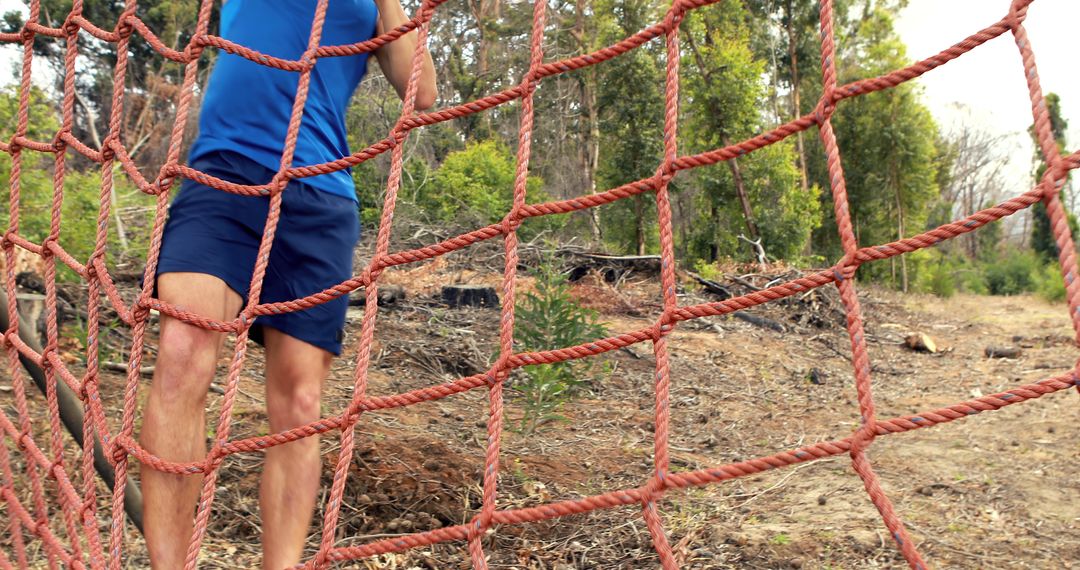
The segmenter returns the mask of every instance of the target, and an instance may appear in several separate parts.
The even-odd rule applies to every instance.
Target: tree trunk
[[[893,182],[897,211],[897,230],[898,240],[905,238],[904,215],[904,211],[901,196],[900,182],[898,178],[894,178]],[[901,282],[901,290],[906,293],[909,288],[907,265],[907,256],[901,255],[900,257]]]
[[[794,18],[792,0],[786,0],[786,27],[788,38],[788,48],[790,63],[791,96],[792,118],[798,118],[801,114],[800,85],[798,69],[797,38],[793,22]],[[796,148],[798,157],[802,188],[805,192],[809,190],[807,163],[802,130],[796,134]]]
[[[731,158],[727,162],[732,173],[747,229],[752,239],[756,240],[761,237],[754,219],[751,206],[745,189],[745,185],[736,158]],[[715,88],[711,75],[701,56],[691,34],[687,34],[686,38],[706,86],[711,89]],[[721,138],[723,146],[729,146],[731,142],[729,137],[725,135]]]
[[[755,221],[751,205],[746,190],[745,185],[737,159],[733,158],[727,161],[733,177],[737,195],[741,206],[747,230],[752,240],[758,240],[761,236]],[[728,147],[731,143],[726,136],[723,140],[723,144]]]
[[[93,445],[93,466],[108,488],[113,489],[115,482],[115,472],[107,457],[97,435],[93,436],[93,442],[84,442],[84,406],[78,395],[64,382],[54,379],[58,408],[57,412],[63,425],[81,450],[85,444]],[[136,482],[129,476],[125,485],[124,510],[130,520],[141,533],[143,529],[142,510],[143,505],[141,491]],[[20,353],[18,359],[44,397],[47,392],[47,377],[41,366],[35,361]],[[41,342],[30,325],[21,319],[16,330],[20,340],[36,352],[42,353]],[[4,308],[0,313],[0,329],[7,331],[10,326],[7,309],[7,292],[0,288],[0,303]]]
[[[636,222],[636,227],[635,231],[636,239],[636,255],[645,255],[646,249],[645,208],[643,201],[643,197],[641,194],[634,196],[634,207]]]
[[[596,94],[596,74],[595,67],[588,67],[581,75],[579,82],[582,106],[585,110],[587,129],[579,146],[582,166],[585,177],[585,188],[588,194],[596,193],[597,185],[596,178],[599,156],[600,134]],[[585,0],[576,0],[574,35],[583,54],[591,47],[586,43]],[[599,208],[588,208],[593,241],[596,246],[602,245],[602,233]]]

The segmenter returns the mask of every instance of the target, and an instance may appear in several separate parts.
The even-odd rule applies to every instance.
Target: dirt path
[[[1080,460],[1075,431],[1080,410],[1080,395],[1069,391],[936,427],[879,438],[869,453],[882,484],[933,568],[1080,569],[1080,480],[1074,475]],[[672,336],[671,453],[673,470],[694,470],[848,436],[857,428],[858,414],[846,335],[841,327],[790,327],[783,334],[728,317],[683,323]],[[1078,358],[1065,308],[1028,297],[1003,298],[960,296],[944,300],[874,290],[863,298],[879,418],[914,414],[1066,372]],[[852,569],[905,568],[846,455],[667,495],[662,506],[665,523],[684,569]],[[487,393],[474,391],[433,402],[363,416],[338,535],[339,546],[465,522],[479,507]],[[641,485],[651,473],[654,363],[649,345],[608,354],[584,394],[561,411],[568,421],[547,424],[535,435],[506,431],[501,461],[499,507],[514,508]],[[456,311],[421,303],[386,309],[380,315],[368,393],[384,395],[436,384],[485,369],[497,343],[497,310]],[[501,527],[486,540],[492,569],[652,569],[658,565],[639,508],[628,507],[529,525]],[[201,568],[253,567],[258,565],[257,479],[261,455],[232,455],[224,464]],[[621,289],[617,302],[606,301],[604,319],[612,333],[647,327],[658,310],[653,284]],[[261,398],[261,351],[253,348],[237,400],[232,438],[266,434]],[[352,568],[470,568],[463,544],[445,544],[342,566]],[[324,403],[325,414],[337,413],[351,398],[353,353],[336,361]],[[924,331],[946,349],[938,354],[915,353],[901,346],[905,333]],[[1024,348],[1018,359],[987,359],[982,352],[987,345],[1014,345]],[[327,486],[339,450],[337,433],[323,437]],[[146,567],[142,544],[132,537],[128,568]],[[104,399],[120,402],[122,378],[102,382]],[[514,427],[522,409],[510,390],[506,425]],[[757,313],[783,322],[783,308],[769,306]],[[608,298],[586,287],[577,291],[585,299]],[[209,413],[216,414],[221,398],[214,397]]]

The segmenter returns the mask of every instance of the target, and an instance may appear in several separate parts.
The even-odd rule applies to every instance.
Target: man
[[[270,199],[229,194],[186,180],[172,205],[163,240],[156,285],[160,299],[211,319],[234,319],[246,300]],[[274,69],[222,52],[208,83],[200,116],[200,132],[188,156],[193,167],[220,178],[241,184],[266,184],[278,169],[300,74]],[[359,236],[356,198],[350,173],[340,172],[292,181],[282,195],[282,208],[260,302],[279,302],[311,294],[351,277],[353,249]],[[205,404],[224,336],[162,316],[159,354],[144,414],[141,438],[144,448],[168,460],[182,462],[201,460],[206,454]],[[251,336],[266,346],[265,387],[270,430],[278,433],[320,418],[321,389],[333,356],[340,354],[347,299],[343,298],[304,311],[257,318]],[[321,471],[318,439],[311,437],[266,450],[260,489],[264,569],[280,570],[298,563],[311,523]],[[313,70],[293,164],[304,165],[326,162],[349,154],[344,123],[349,99],[367,69],[367,54],[319,59]],[[317,1],[313,0],[227,0],[221,11],[221,36],[268,55],[297,61],[307,47]],[[201,476],[179,476],[144,468],[142,475],[145,531],[152,567],[167,570],[182,567],[193,527],[193,514],[201,486]],[[366,40],[407,21],[398,0],[330,0],[320,45],[343,45]],[[383,73],[401,97],[405,92],[416,41],[416,31],[374,52]],[[434,66],[426,53],[415,102],[418,110],[433,106],[436,96]]]

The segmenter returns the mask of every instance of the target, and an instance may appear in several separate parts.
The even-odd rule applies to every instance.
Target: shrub
[[[959,283],[962,291],[978,295],[987,295],[990,293],[981,266],[975,263],[967,263],[957,269],[955,276]]]
[[[914,291],[930,293],[940,297],[951,297],[956,291],[955,269],[964,262],[960,260],[953,259],[939,250],[933,249],[931,250],[919,250],[908,254],[909,269],[912,273],[911,287]]]
[[[450,153],[434,173],[432,184],[417,194],[417,203],[434,218],[441,221],[457,221],[462,215],[469,214],[479,217],[489,223],[502,219],[512,206],[516,164],[514,157],[506,146],[494,140],[470,144],[465,149]],[[542,182],[538,177],[530,176],[527,183],[529,194],[539,192]]]
[[[536,271],[536,291],[525,294],[515,307],[516,320],[515,337],[521,349],[529,351],[547,350],[577,345],[606,336],[606,329],[598,320],[598,313],[583,307],[571,297],[564,275],[546,261]],[[557,412],[564,403],[571,400],[579,389],[588,382],[596,371],[594,360],[588,359],[530,366],[522,369],[512,386],[521,396],[524,412],[518,430],[531,434],[540,424],[563,418]]]
[[[1060,266],[1056,263],[1049,263],[1042,267],[1034,276],[1034,289],[1037,295],[1049,302],[1060,302],[1065,300],[1066,294],[1065,284],[1061,272]]]
[[[995,260],[987,262],[984,268],[985,280],[989,293],[996,295],[1015,295],[1033,290],[1035,275],[1039,272],[1041,264],[1035,254],[1030,251],[1018,251],[1014,250]]]
[[[78,261],[84,264],[93,251],[96,239],[101,179],[99,167],[95,164],[84,171],[78,171],[70,161],[65,175],[59,244]],[[53,194],[53,158],[37,152],[23,152],[20,181],[19,234],[37,244],[47,237],[50,229]],[[141,211],[128,220],[129,255],[144,259],[149,239],[149,222],[152,218],[153,199],[131,188],[124,175],[119,173],[114,177],[119,206]],[[29,123],[28,137],[39,140],[49,140],[58,126],[58,121],[46,95],[35,88],[30,92]],[[9,222],[10,177],[13,159],[7,153],[0,153],[0,228],[6,232]],[[18,106],[18,95],[15,88],[0,89],[0,122],[13,125]],[[121,253],[116,233],[114,218],[111,214],[107,261],[112,265]],[[58,260],[57,278],[61,281],[78,281],[78,275]]]

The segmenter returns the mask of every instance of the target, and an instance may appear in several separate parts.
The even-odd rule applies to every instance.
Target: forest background
[[[977,120],[937,123],[918,82],[842,102],[834,116],[857,238],[864,246],[892,241],[971,213],[1032,187],[1045,167],[1030,146]],[[681,26],[680,153],[700,152],[745,139],[812,110],[821,93],[817,2],[810,0],[727,0],[691,13]],[[737,159],[680,174],[671,186],[676,253],[682,265],[710,277],[727,263],[756,261],[760,246],[769,261],[805,267],[825,267],[840,258],[822,146],[812,130]],[[651,176],[661,161],[665,49],[655,40],[609,62],[546,79],[538,88],[529,198],[531,202],[582,196]],[[519,106],[515,103],[414,131],[408,139],[399,217],[446,234],[499,220],[510,207]],[[1031,291],[1059,300],[1064,293],[1044,210],[1039,208],[929,249],[860,268],[860,276],[905,291],[924,291],[947,297],[957,291],[1005,295]],[[441,106],[475,99],[518,83],[527,69],[532,4],[514,0],[461,0],[441,5],[428,43],[436,63]],[[643,195],[570,215],[528,220],[523,227],[524,238],[628,255],[652,255],[659,248],[655,205],[650,195]],[[137,40],[127,75],[127,106],[123,136],[140,169],[153,174],[164,160],[182,69]],[[905,0],[837,0],[836,9],[839,81],[846,82],[886,73],[913,61],[898,31],[898,19],[909,6]],[[557,0],[550,5],[544,50],[548,61],[585,53],[616,42],[661,19],[667,4],[652,0]],[[114,47],[82,37],[74,134],[99,146],[110,111]],[[69,161],[62,242],[80,259],[92,249],[100,174],[98,166],[74,155]],[[400,102],[374,64],[350,106],[348,122],[351,147],[361,148],[386,136],[399,113]],[[144,257],[153,201],[122,181],[116,187],[110,263],[132,264]],[[37,44],[30,138],[49,139],[57,128],[63,45],[42,37]],[[47,231],[52,187],[51,160],[36,156],[37,168],[24,169],[22,231],[32,239],[42,239]],[[189,37],[198,3],[193,0],[140,1],[140,17],[168,43],[182,47]],[[353,168],[364,225],[377,224],[389,162],[385,155]],[[1070,142],[1065,100],[1051,92],[1048,97],[1054,132],[1062,149]],[[13,128],[17,107],[16,68],[0,95],[0,124]],[[93,23],[116,21],[122,2],[89,2],[84,12]],[[70,7],[70,0],[42,0],[42,17],[55,26]],[[4,13],[4,29],[19,29],[27,11],[16,7]],[[1062,191],[1066,206],[1074,211],[1079,192],[1072,179]],[[216,53],[208,49],[199,84],[201,93]],[[7,179],[11,160],[0,155],[0,177]],[[936,50],[962,38],[938,38]],[[1018,160],[1028,167],[1017,180]],[[195,133],[197,116],[187,126]]]

